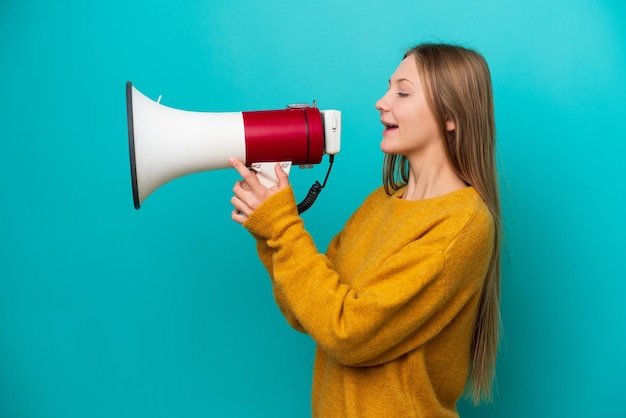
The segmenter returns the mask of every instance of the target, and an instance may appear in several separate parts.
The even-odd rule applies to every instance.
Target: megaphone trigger
[[[257,177],[262,185],[268,188],[278,185],[278,179],[275,173],[275,166],[278,162],[267,162],[263,163],[252,163],[251,168],[257,173]],[[291,162],[280,162],[281,168],[289,175],[292,164]]]

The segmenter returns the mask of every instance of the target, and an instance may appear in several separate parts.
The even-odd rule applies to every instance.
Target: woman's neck
[[[446,157],[440,158],[417,158],[409,159],[409,177],[406,188],[402,198],[406,200],[419,200],[431,198],[439,196],[465,188],[468,185],[458,176],[451,163]]]

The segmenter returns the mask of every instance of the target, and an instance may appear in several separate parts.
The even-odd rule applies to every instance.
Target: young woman
[[[347,222],[343,230],[330,242],[326,254],[321,254],[303,226],[287,176],[277,165],[278,186],[267,189],[240,161],[230,160],[243,179],[234,185],[232,218],[248,229],[257,241],[258,254],[272,278],[275,300],[289,323],[296,329],[310,335],[317,344],[312,394],[313,417],[457,417],[456,404],[465,391],[476,402],[490,399],[498,341],[500,276],[499,263],[500,210],[495,170],[495,125],[490,73],[484,58],[473,50],[446,44],[421,44],[408,51],[390,79],[387,93],[376,103],[383,129],[381,148],[385,153],[382,186],[373,192]]]

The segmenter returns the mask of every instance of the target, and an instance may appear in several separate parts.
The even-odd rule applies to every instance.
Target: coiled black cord
[[[334,155],[329,155],[329,167],[322,185],[317,181],[312,185],[307,195],[302,202],[297,205],[299,215],[302,214],[312,206],[321,192],[325,186],[332,168],[334,160]]]

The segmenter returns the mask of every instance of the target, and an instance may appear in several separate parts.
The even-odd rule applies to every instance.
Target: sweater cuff
[[[295,217],[299,218],[297,205],[292,187],[288,187],[280,190],[269,197],[266,201],[253,212],[243,226],[250,231],[253,235],[266,239],[276,236],[284,226],[283,224],[287,219]]]

